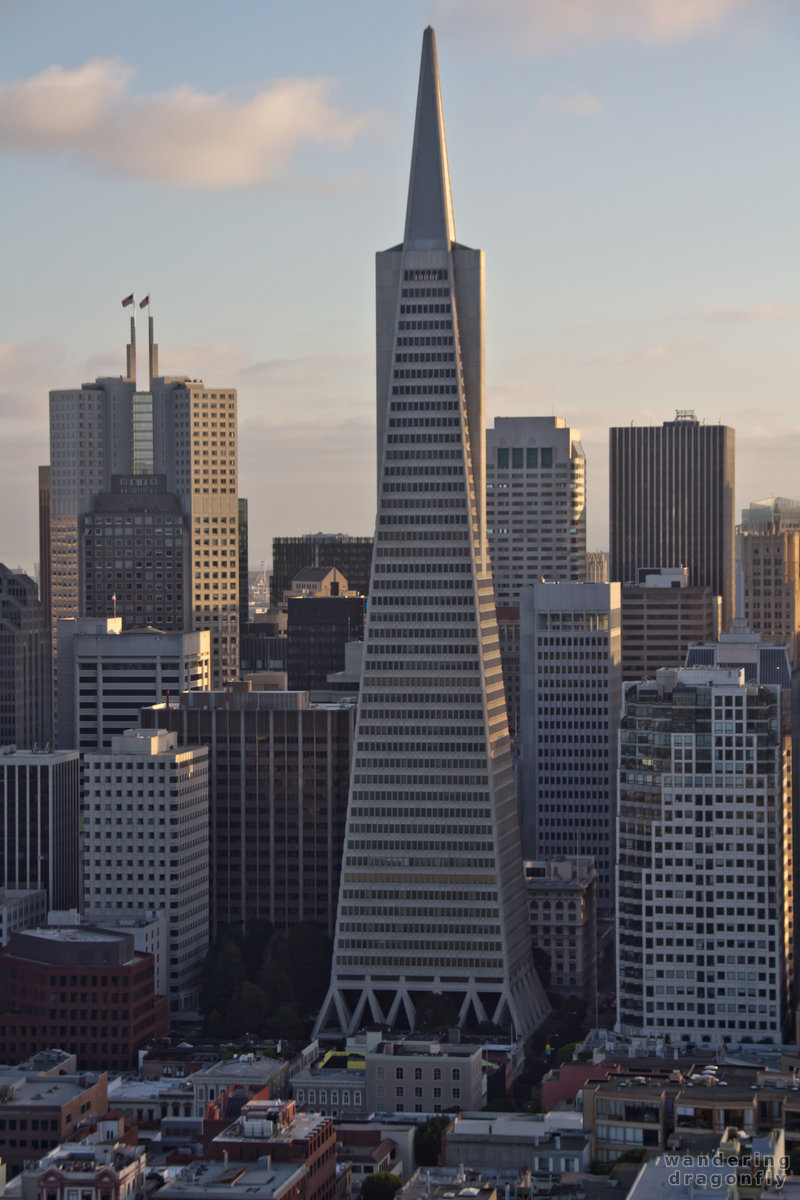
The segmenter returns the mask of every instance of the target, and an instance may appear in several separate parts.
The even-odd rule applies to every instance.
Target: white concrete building
[[[539,584],[523,589],[520,596],[521,723],[521,824],[525,858],[549,860],[564,857],[594,856],[598,876],[597,889],[598,913],[608,917],[614,909],[614,846],[616,775],[616,743],[621,691],[621,604],[619,583]]]
[[[545,580],[566,583],[586,580],[586,461],[578,430],[569,428],[562,417],[530,417],[497,418],[486,436],[486,513],[497,606],[518,605],[520,588]]]
[[[549,1006],[533,967],[520,852],[510,747],[485,519],[484,254],[456,242],[434,35],[429,27],[424,36],[404,242],[376,257],[378,513],[331,982],[315,1031],[352,1032],[367,1020],[415,1029],[418,1007],[444,996],[457,1023],[512,1023],[526,1037],[544,1018]]]
[[[16,889],[0,888],[0,947],[6,947],[12,932],[41,924],[47,919],[47,892],[44,888]]]
[[[63,618],[58,621],[57,744],[64,748],[76,748],[81,751],[110,748],[112,738],[138,725],[141,708],[171,700],[175,704],[183,691],[209,689],[211,676],[210,631],[193,633],[165,632],[147,627],[123,632],[121,618]]]
[[[628,1035],[662,1035],[674,1043],[783,1042],[788,1032],[793,961],[791,779],[789,696],[777,686],[746,682],[745,667],[709,667],[659,670],[655,679],[627,687],[619,750],[617,977],[618,981],[618,1031]]]
[[[209,789],[208,750],[204,747],[179,747],[175,733],[133,729],[112,740],[111,750],[90,752],[84,756],[84,908],[87,916],[128,916],[163,909],[168,913],[169,998],[171,1010],[196,1008],[200,969],[209,944]]]

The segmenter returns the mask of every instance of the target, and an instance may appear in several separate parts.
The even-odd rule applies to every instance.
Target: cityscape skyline
[[[626,423],[659,424],[684,406],[740,431],[738,508],[761,495],[792,492],[792,383],[797,363],[798,284],[791,269],[797,168],[787,153],[798,86],[789,64],[800,19],[787,3],[698,0],[686,5],[616,3],[601,28],[586,3],[495,6],[489,27],[483,4],[420,3],[382,16],[380,27],[364,3],[280,11],[246,3],[233,24],[179,3],[160,13],[153,39],[145,5],[137,27],[93,0],[81,5],[81,20],[47,3],[3,7],[8,66],[0,73],[0,159],[9,226],[16,231],[6,266],[17,283],[3,294],[2,390],[7,438],[0,503],[19,517],[6,532],[4,561],[31,569],[36,552],[36,467],[47,458],[47,393],[105,373],[123,374],[127,320],[118,303],[134,285],[142,298],[150,287],[165,373],[197,372],[212,386],[238,387],[241,397],[241,493],[250,499],[251,564],[268,557],[272,535],[305,533],[320,526],[319,495],[325,494],[325,528],[370,535],[374,473],[372,255],[400,223],[412,85],[408,80],[421,28],[430,19],[440,33],[443,84],[453,99],[450,151],[464,234],[478,235],[488,254],[487,417],[557,414],[581,429],[587,453],[588,546],[607,548],[607,426]],[[275,140],[276,104],[284,137]],[[335,246],[332,227],[348,231]]]

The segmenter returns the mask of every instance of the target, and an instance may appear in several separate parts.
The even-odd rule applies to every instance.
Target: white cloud
[[[33,78],[0,85],[0,148],[30,155],[59,154],[110,173],[140,178],[164,184],[207,189],[248,186],[271,178],[283,170],[296,148],[305,143],[339,147],[349,145],[374,119],[366,114],[347,114],[336,108],[329,99],[335,85],[332,80],[291,78],[275,81],[246,100],[223,93],[203,93],[185,85],[149,97],[130,94],[134,70],[119,59],[93,60],[73,70],[53,66]]]
[[[715,322],[732,323],[796,320],[798,316],[798,311],[790,306],[770,302],[746,306],[716,306],[707,308],[704,313],[707,319]]]
[[[598,98],[590,94],[581,92],[565,96],[560,96],[554,93],[547,93],[538,100],[536,107],[538,111],[578,116],[595,116],[602,112],[603,104]]]
[[[679,42],[715,33],[734,15],[764,0],[437,0],[433,21],[482,36],[500,36],[510,40],[520,49],[535,52],[560,47],[580,47],[621,40],[652,44]]]

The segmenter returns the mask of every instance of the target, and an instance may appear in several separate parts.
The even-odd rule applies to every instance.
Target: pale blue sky
[[[374,518],[373,255],[402,237],[421,33],[428,21],[436,27],[458,237],[487,252],[487,388],[489,416],[557,413],[581,429],[588,457],[590,546],[607,545],[607,429],[610,424],[659,423],[681,407],[737,428],[737,505],[768,494],[800,495],[797,393],[800,364],[799,202],[800,8],[796,0],[493,0],[407,0],[399,3],[316,0],[142,0],[134,6],[98,0],[0,0],[0,169],[4,222],[0,344],[2,561],[31,567],[37,556],[36,466],[48,456],[47,390],[122,371],[126,324],[121,297],[151,291],[163,370],[239,387],[241,493],[250,499],[252,564],[270,555],[272,536],[318,530],[371,533]]]

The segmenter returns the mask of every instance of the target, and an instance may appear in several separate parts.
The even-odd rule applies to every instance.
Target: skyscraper
[[[524,1037],[540,1022],[549,1007],[533,967],[485,519],[484,254],[456,243],[434,34],[429,27],[424,34],[404,242],[376,256],[378,509],[366,639],[330,989],[316,1028],[351,1031],[367,1020],[414,1028],[418,1014],[436,994],[460,1024],[488,1021],[513,1026]]]
[[[159,377],[150,319],[150,390],[137,391],[135,364],[135,328],[132,320],[127,377],[100,378],[77,389],[50,392],[50,559],[51,617],[111,616],[118,595],[124,627],[151,622],[166,630],[211,630],[212,676],[215,685],[238,676],[238,531],[236,391],[209,388],[203,382],[183,377]]]
[[[735,646],[736,665],[658,670],[656,678],[626,688],[620,735],[617,926],[618,1030],[626,1035],[659,1034],[674,1042],[710,1043],[785,1040],[790,1022],[793,955],[791,793],[789,741],[789,697],[778,685],[746,680],[747,671]],[[788,679],[788,653],[782,649]]]
[[[722,595],[722,628],[728,630],[734,615],[734,430],[726,426],[701,424],[691,411],[678,410],[675,419],[657,427],[623,427],[610,429],[610,578],[623,584],[637,581],[639,568],[687,567],[689,587],[710,586],[714,595]]]
[[[486,436],[487,520],[496,602],[500,606],[519,604],[519,588],[545,580],[565,583],[586,580],[586,461],[578,430],[569,428],[562,417],[497,418]]]
[[[40,601],[36,583],[25,574],[12,571],[0,562],[0,745],[15,744],[19,750],[45,746],[52,739],[50,660],[50,635],[44,607]]]
[[[617,746],[621,682],[621,631],[620,584],[612,583],[538,584],[521,591],[520,615],[521,739],[521,828],[525,858],[594,857],[597,870],[597,904],[601,915],[608,919],[614,910],[615,819]]]

